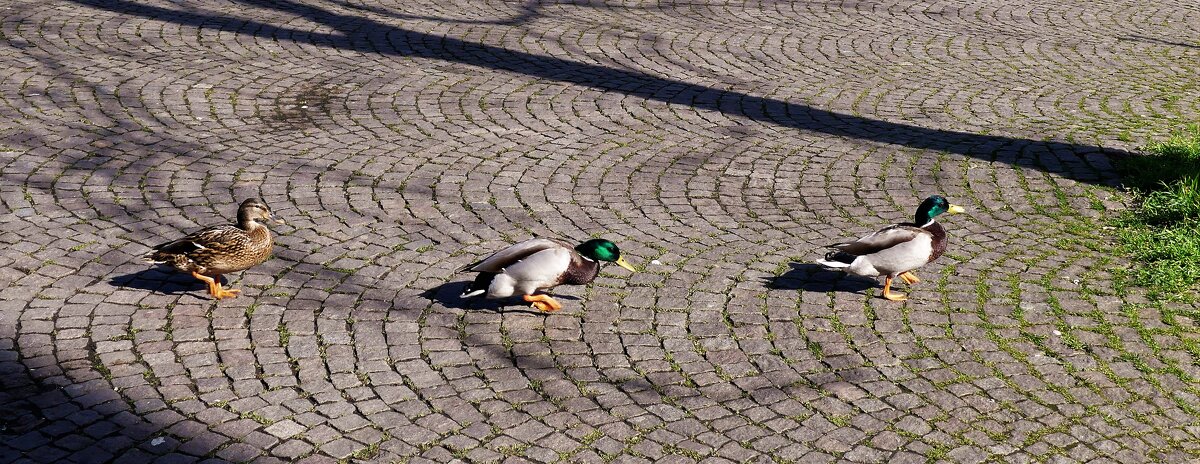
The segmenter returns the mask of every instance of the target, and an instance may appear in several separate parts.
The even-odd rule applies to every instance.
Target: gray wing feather
[[[853,242],[836,244],[829,247],[843,251],[850,254],[860,256],[878,253],[916,239],[919,235],[930,235],[927,231],[916,227],[901,225],[895,225],[880,230],[859,239]]]
[[[515,263],[542,251],[556,248],[569,250],[571,246],[556,240],[540,238],[534,238],[512,245],[497,252],[478,262],[465,267],[459,271],[468,270],[475,272],[484,272],[499,273]]]
[[[932,251],[932,236],[928,234],[914,234],[911,239],[862,256],[864,260],[882,274],[890,274],[912,270],[920,267],[927,263]]]

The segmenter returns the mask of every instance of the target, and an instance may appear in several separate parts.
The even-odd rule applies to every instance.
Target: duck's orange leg
[[[220,277],[219,275],[211,277],[192,272],[192,276],[200,280],[205,282],[208,286],[209,293],[217,299],[220,299],[230,297],[236,297],[240,291],[236,289],[223,289],[219,281]]]
[[[900,278],[910,285],[915,284],[920,282],[920,279],[914,274],[910,271],[907,271],[898,275]]]
[[[240,289],[226,289],[222,288],[220,281],[220,275],[216,275],[218,276],[214,276],[214,281],[216,293],[213,295],[218,299],[220,299],[232,297],[236,297],[240,293]]]
[[[193,277],[206,283],[209,294],[215,296],[215,288],[216,282],[213,278],[199,274],[195,272],[190,273]]]
[[[540,294],[535,295],[524,295],[523,297],[524,301],[531,303],[531,307],[534,307],[544,312],[551,312],[560,310],[563,306],[548,295]]]
[[[907,299],[905,294],[899,293],[892,293],[890,288],[893,280],[893,276],[889,275],[885,277],[885,284],[883,292],[883,297],[889,300],[894,301],[903,301]]]

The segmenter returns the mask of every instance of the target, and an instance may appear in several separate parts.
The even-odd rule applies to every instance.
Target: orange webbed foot
[[[886,299],[893,301],[905,301],[907,298],[905,294],[901,293],[893,293],[890,288],[893,280],[893,277],[890,275],[885,278],[885,283],[882,296]]]
[[[530,306],[536,308],[544,312],[551,312],[560,310],[563,306],[548,295],[540,294],[535,295],[524,295],[523,300],[532,304]]]
[[[898,275],[900,278],[910,285],[918,283],[921,281],[917,276],[910,271],[907,271]]]
[[[240,289],[222,289],[218,283],[213,296],[218,299],[237,297],[240,292]]]
[[[906,301],[907,299],[906,294],[901,293],[885,292],[883,297],[891,301]]]
[[[219,300],[225,298],[236,297],[241,291],[237,289],[223,289],[220,283],[220,275],[213,276],[211,277],[192,272],[193,277],[206,283],[208,287],[208,292],[215,298]]]

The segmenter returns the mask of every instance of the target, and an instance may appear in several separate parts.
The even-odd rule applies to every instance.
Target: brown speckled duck
[[[273,238],[265,224],[265,220],[273,220],[269,206],[259,199],[247,199],[239,207],[237,224],[208,227],[193,233],[183,238],[156,246],[144,256],[145,262],[169,265],[206,283],[210,294],[216,298],[236,297],[240,290],[221,288],[220,275],[245,270],[262,263],[269,257],[273,247]],[[274,219],[275,223],[284,223],[280,220]]]
[[[951,204],[942,196],[932,195],[922,202],[915,215],[915,222],[891,225],[854,241],[830,245],[834,250],[816,263],[828,268],[865,276],[885,275],[883,297],[893,301],[904,301],[907,295],[891,292],[891,284],[897,276],[910,285],[920,281],[912,271],[937,259],[947,249],[947,232],[934,218],[943,213],[957,214],[965,211],[962,207]]]

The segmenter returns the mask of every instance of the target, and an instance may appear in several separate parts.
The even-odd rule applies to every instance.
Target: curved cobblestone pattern
[[[1116,287],[1105,219],[1124,206],[1109,159],[1200,115],[1200,9],[1190,4],[963,1],[679,3],[593,2],[375,2],[54,0],[11,2],[0,11],[0,243],[0,462],[401,461],[674,462],[900,462],[949,461],[1183,462],[1200,456],[1197,308],[1152,304],[1137,289]],[[607,268],[591,286],[557,289],[566,308],[548,316],[514,305],[457,300],[468,276],[455,271],[499,247],[535,235],[612,238],[644,272]],[[945,219],[953,245],[902,304],[881,300],[878,282],[815,269],[821,246],[908,218],[922,197],[941,192],[971,213]],[[136,262],[148,246],[200,227],[232,220],[239,200],[259,196],[283,219],[273,260],[228,279],[244,292],[237,299],[213,302],[196,280]]]

